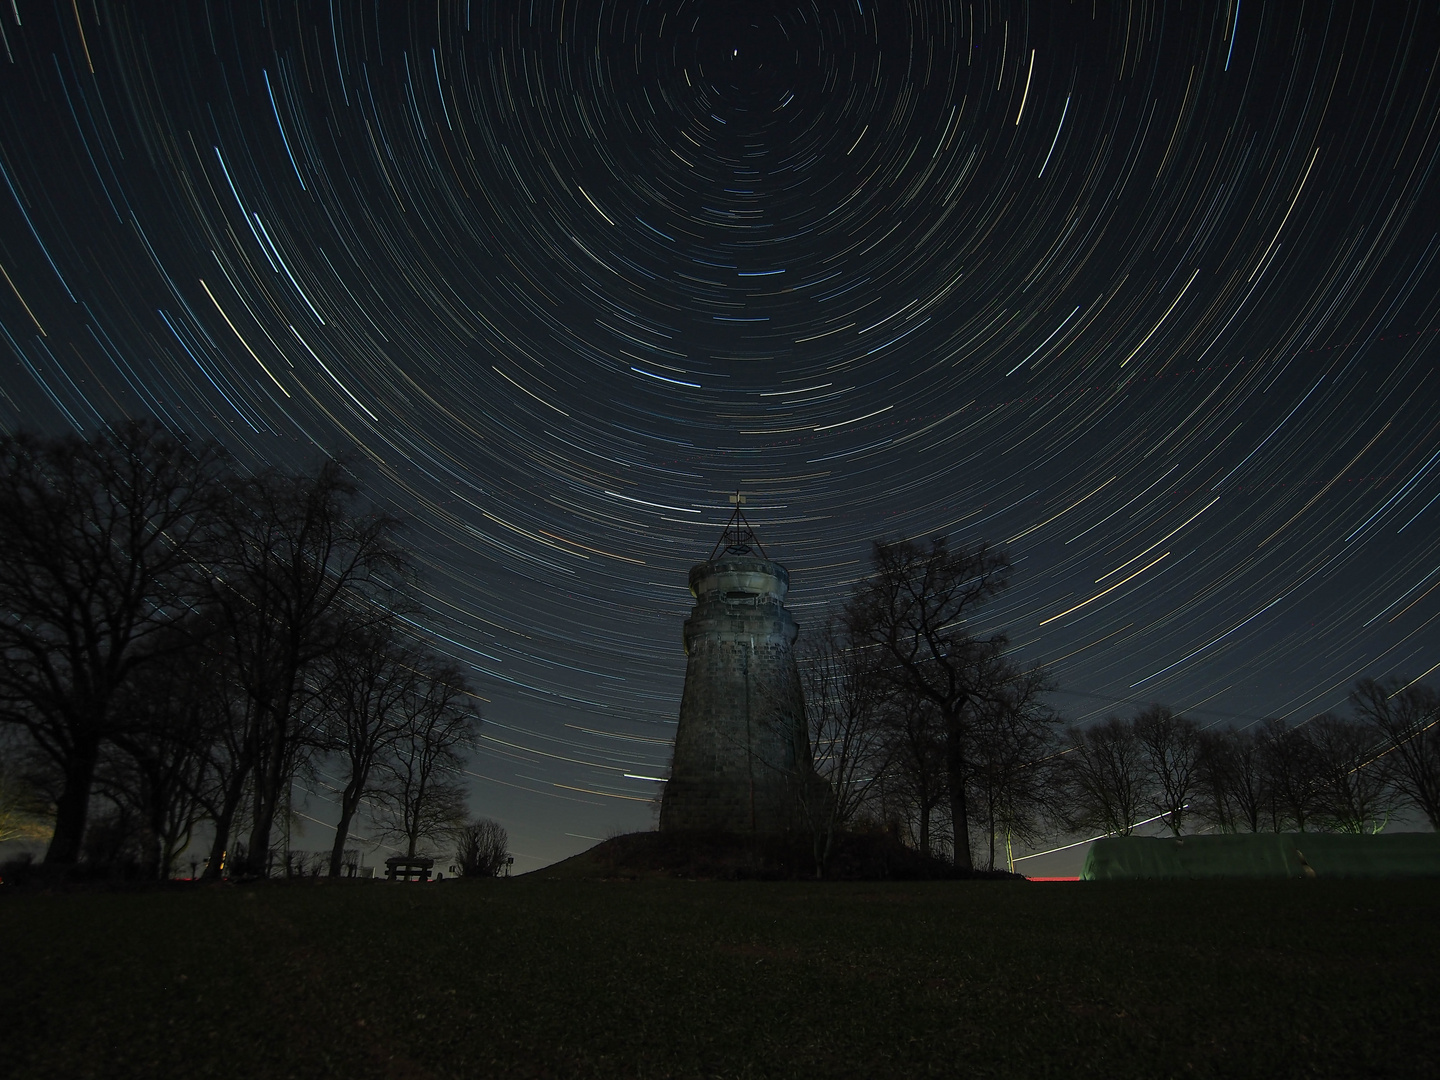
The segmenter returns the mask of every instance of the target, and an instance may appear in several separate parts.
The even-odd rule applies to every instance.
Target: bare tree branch
[[[188,613],[198,588],[198,566],[207,555],[222,456],[214,444],[193,444],[153,423],[135,421],[104,430],[88,438],[44,438],[27,434],[0,437],[0,604],[0,720],[23,727],[59,770],[62,783],[46,862],[69,863],[78,859],[100,747],[115,731],[114,697],[125,682],[161,653],[161,634]]]
[[[876,671],[880,680],[896,694],[927,701],[938,711],[944,732],[945,757],[956,866],[971,869],[970,822],[966,790],[970,767],[967,745],[976,708],[996,696],[1009,675],[1003,634],[975,635],[970,622],[980,608],[1007,587],[1010,565],[1005,555],[985,544],[951,550],[943,537],[924,547],[910,541],[874,544],[872,573],[861,583],[847,608],[850,635],[857,644],[877,650]]]

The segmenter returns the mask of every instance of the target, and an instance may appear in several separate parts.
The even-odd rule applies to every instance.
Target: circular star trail
[[[488,701],[474,806],[506,821],[528,866],[645,822],[679,709],[687,567],[708,554],[738,488],[764,543],[793,575],[792,606],[803,628],[845,598],[877,537],[989,539],[1009,547],[1016,582],[989,615],[1025,658],[1047,662],[1072,720],[1156,699],[1217,724],[1335,707],[1358,675],[1422,677],[1440,662],[1439,268],[1440,18],[1431,4],[1097,4],[530,0],[517,5],[16,3],[0,11],[0,423],[57,430],[142,414],[223,442],[245,462],[299,463],[349,454],[375,499],[403,517],[425,576],[426,617]]]

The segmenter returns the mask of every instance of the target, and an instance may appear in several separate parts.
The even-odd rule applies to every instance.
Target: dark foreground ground
[[[1084,1076],[1440,1076],[1440,882],[1307,882],[1160,884],[1050,884],[982,881],[875,884],[596,882],[532,879],[471,883],[182,888],[141,893],[0,891],[0,1077],[283,1076],[747,1077]]]

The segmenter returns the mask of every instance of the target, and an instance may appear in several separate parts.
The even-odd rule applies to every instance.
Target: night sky
[[[93,428],[104,418],[148,415],[225,444],[244,462],[296,465],[348,453],[377,501],[402,516],[426,577],[426,619],[474,675],[486,718],[472,806],[508,825],[521,871],[651,821],[653,778],[665,775],[683,681],[687,568],[712,548],[737,488],[769,553],[788,567],[801,632],[847,595],[877,537],[989,539],[1009,547],[1015,580],[982,629],[1006,630],[1023,658],[1049,663],[1064,715],[1079,722],[1156,699],[1218,725],[1337,707],[1357,676],[1421,676],[1440,662],[1440,234],[1440,14],[1433,3],[976,3],[875,0],[514,0],[501,4],[2,2],[0,6],[0,427]]]

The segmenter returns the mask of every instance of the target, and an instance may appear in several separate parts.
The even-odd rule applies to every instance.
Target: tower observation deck
[[[791,820],[798,763],[809,773],[809,749],[803,719],[803,705],[793,648],[799,628],[783,604],[790,583],[787,569],[767,557],[743,513],[743,496],[736,495],[735,510],[709,559],[690,568],[688,584],[696,602],[683,630],[687,669],[670,777],[663,794],[660,818],[661,831],[707,831],[737,833],[773,833],[784,831]]]

